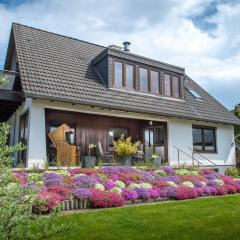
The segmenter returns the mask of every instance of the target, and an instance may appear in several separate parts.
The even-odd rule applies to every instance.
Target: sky
[[[113,44],[121,46],[123,41],[131,41],[131,52],[183,67],[188,75],[230,110],[240,101],[240,0],[164,0],[85,0],[0,0],[0,70],[3,66],[12,22],[15,22],[65,35],[106,46]]]

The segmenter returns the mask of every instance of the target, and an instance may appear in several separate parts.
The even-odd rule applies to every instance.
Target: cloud
[[[192,78],[209,91],[229,108],[239,101],[238,96],[232,97],[232,91],[226,92],[223,87],[227,84],[231,85],[231,89],[239,88],[240,70],[240,35],[239,31],[240,11],[240,1],[214,0],[187,0],[183,1],[175,0],[164,1],[146,0],[133,0],[129,1],[105,0],[100,1],[94,0],[85,1],[81,0],[35,0],[21,1],[17,0],[15,5],[0,4],[0,64],[4,62],[5,54],[12,21],[81,39],[107,46],[113,43],[121,45],[123,41],[128,40],[132,42],[132,52],[185,67],[186,71]],[[224,98],[214,90],[224,91]]]

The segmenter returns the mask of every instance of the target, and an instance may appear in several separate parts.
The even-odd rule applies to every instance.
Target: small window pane
[[[126,87],[130,89],[133,89],[134,87],[134,83],[133,78],[134,80],[133,76],[134,78],[133,73],[133,66],[128,64],[126,64]]]
[[[117,141],[121,136],[128,137],[128,129],[126,128],[110,128],[108,134],[108,145],[111,149],[113,146],[113,141]]]
[[[194,150],[198,150],[202,151],[203,150],[202,133],[202,129],[194,128],[193,129],[193,146]]]
[[[154,93],[159,94],[160,90],[159,92],[159,77],[158,72],[154,71],[151,71],[151,92]]]
[[[123,64],[119,62],[115,62],[114,77],[114,85],[117,87],[121,87],[123,86],[122,82],[123,84]]]
[[[171,96],[171,86],[170,75],[166,74],[164,74],[164,95],[167,96]]]
[[[140,90],[144,92],[148,92],[148,70],[143,68],[140,68]]]
[[[204,134],[205,146],[205,150],[208,151],[213,151],[215,150],[214,141],[214,130],[210,129],[204,129]]]
[[[179,93],[179,78],[175,76],[173,76],[172,79],[172,87],[173,97],[179,98],[180,94]]]
[[[164,146],[164,131],[163,127],[156,127],[154,130],[154,145],[157,146]]]

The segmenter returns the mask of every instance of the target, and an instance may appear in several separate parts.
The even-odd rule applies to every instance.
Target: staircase
[[[182,165],[189,165],[196,166],[204,168],[216,168],[217,164],[210,160],[208,158],[197,152],[193,149],[189,147],[188,146],[189,153],[175,146],[172,147],[175,148],[177,152],[177,158],[178,166]],[[182,154],[184,157],[184,161],[182,161],[181,156]],[[197,158],[196,156],[197,154]]]

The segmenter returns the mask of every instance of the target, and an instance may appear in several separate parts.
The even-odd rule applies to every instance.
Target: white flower
[[[99,183],[96,183],[95,185],[95,189],[97,189],[101,191],[104,191],[105,189],[103,185]]]
[[[206,183],[204,181],[200,181],[200,182],[202,185],[202,187],[206,187]]]
[[[189,181],[186,181],[181,184],[187,187],[194,188],[194,184],[193,183]]]
[[[137,185],[141,188],[151,189],[152,187],[153,186],[149,183],[141,183]]]
[[[177,184],[175,183],[176,182],[170,181],[165,182],[169,185],[167,186],[173,187],[177,187]]]
[[[218,185],[222,185],[220,186],[224,185],[224,181],[220,179],[215,179],[214,182]]]
[[[118,187],[115,187],[110,190],[112,192],[117,192],[115,193],[121,194],[122,193],[122,189]]]
[[[120,188],[124,188],[125,187],[125,183],[124,183],[121,181],[116,181],[114,182],[116,186]]]
[[[135,189],[139,187],[139,185],[134,183],[133,183],[129,185],[128,188],[133,189]]]

